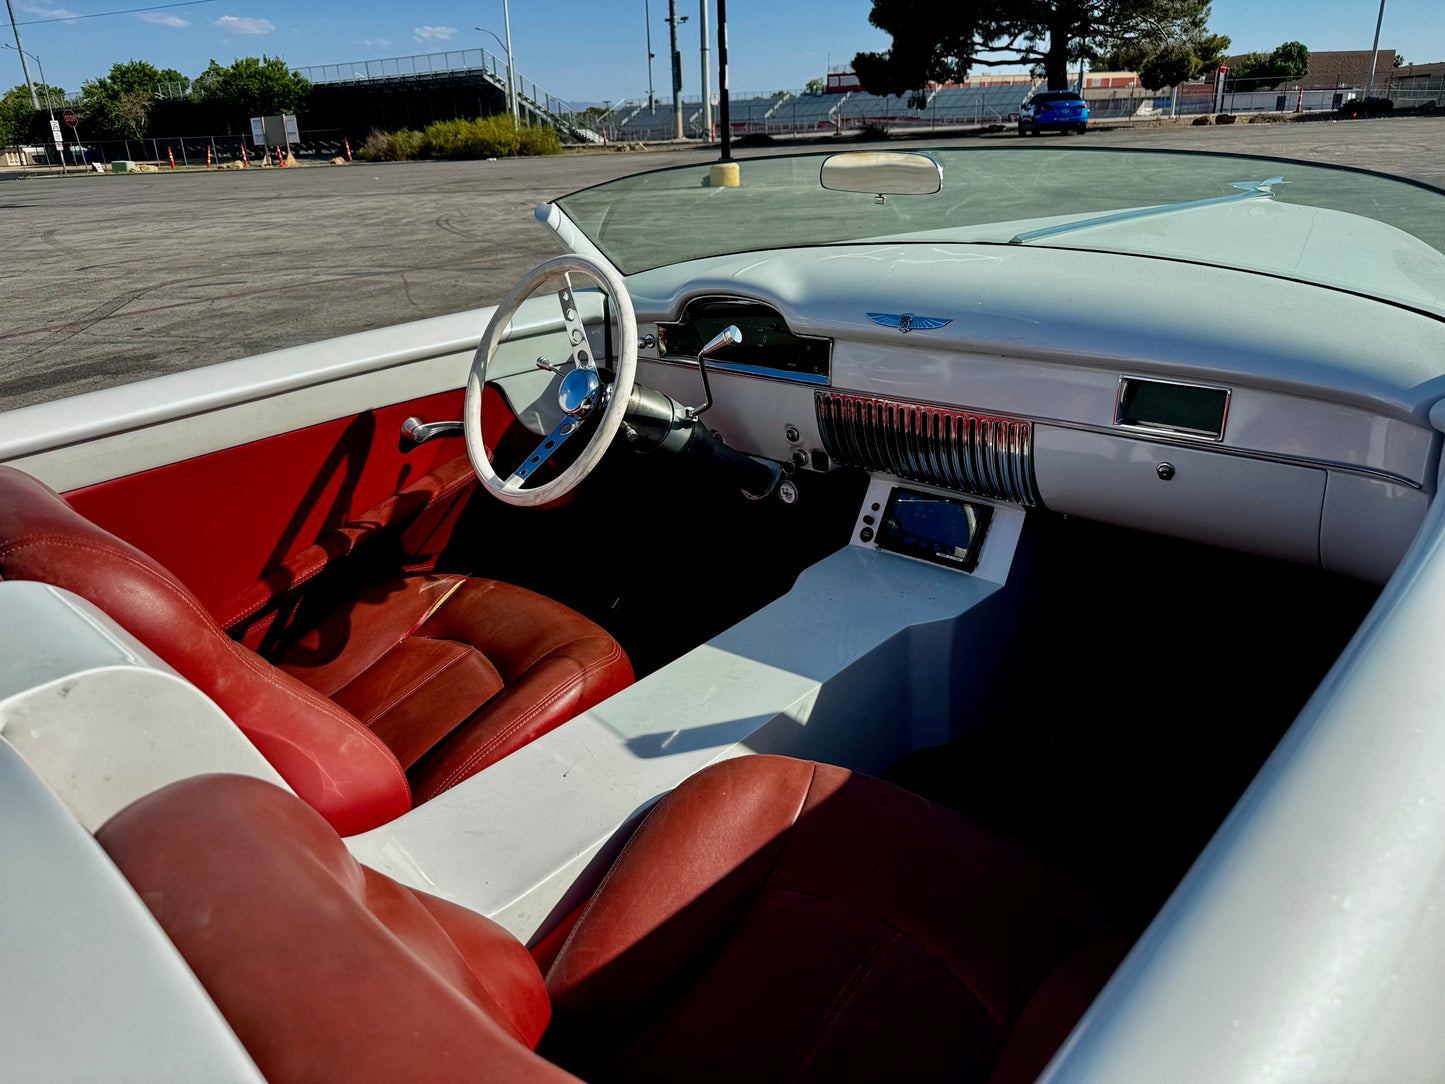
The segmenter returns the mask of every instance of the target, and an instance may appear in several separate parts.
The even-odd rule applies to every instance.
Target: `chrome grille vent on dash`
[[[838,462],[970,494],[1015,502],[1030,508],[1039,504],[1032,466],[1032,430],[1030,421],[857,395],[818,392],[815,398],[817,418],[825,450]]]

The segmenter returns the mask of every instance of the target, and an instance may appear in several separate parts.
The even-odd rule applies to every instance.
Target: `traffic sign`
[[[78,117],[73,109],[67,108],[62,112],[62,117],[66,124],[73,128],[78,125]]]

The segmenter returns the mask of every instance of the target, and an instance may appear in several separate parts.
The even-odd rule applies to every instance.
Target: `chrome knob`
[[[724,328],[699,350],[698,357],[703,358],[711,355],[726,346],[740,344],[743,340],[742,334],[736,325],[729,325]]]

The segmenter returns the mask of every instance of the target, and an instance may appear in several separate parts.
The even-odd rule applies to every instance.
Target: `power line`
[[[155,5],[131,9],[99,13],[81,14],[57,18],[50,18],[17,22],[14,26],[25,26],[59,22],[70,22],[86,19],[152,11],[165,9],[199,5],[216,2],[216,0],[184,0],[184,2]]]

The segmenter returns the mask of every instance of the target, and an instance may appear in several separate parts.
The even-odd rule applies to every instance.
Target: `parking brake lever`
[[[743,340],[742,334],[736,325],[730,325],[724,328],[700,349],[697,356],[705,394],[705,402],[700,406],[686,408],[686,416],[690,419],[695,419],[713,406],[713,399],[706,367],[705,358],[726,346],[740,344]]]

